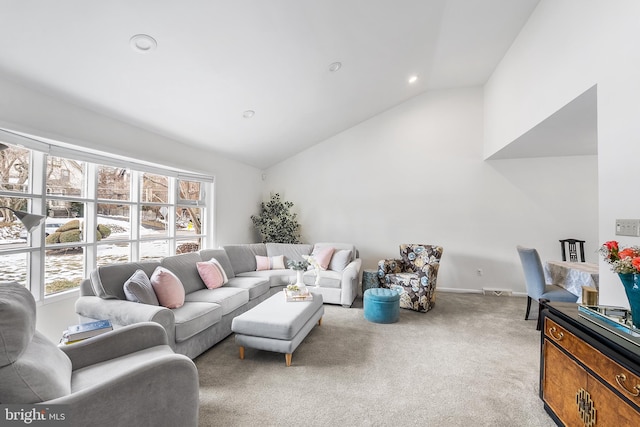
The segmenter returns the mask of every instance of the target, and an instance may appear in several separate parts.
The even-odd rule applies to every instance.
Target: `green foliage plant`
[[[76,230],[72,230],[61,232],[60,237],[60,243],[66,243],[77,242],[81,241],[81,230],[77,229]]]
[[[48,235],[45,240],[47,244],[68,243],[82,241],[82,233],[80,229],[80,220],[72,220],[55,229],[56,231]],[[102,224],[98,224],[96,232],[96,241],[100,241],[102,239],[108,237],[112,232],[108,226]]]
[[[48,235],[45,240],[47,244],[53,244],[60,243],[60,237],[62,233],[58,231],[57,231]]]
[[[288,268],[298,271],[299,270],[306,271],[309,265],[309,262],[305,260],[300,261],[296,260],[288,260],[287,263]]]
[[[287,201],[282,201],[279,192],[271,195],[270,201],[261,203],[260,214],[250,216],[254,226],[260,235],[263,243],[271,242],[274,243],[300,243],[299,223],[297,221],[297,214],[290,212],[290,209],[295,205],[291,202]]]
[[[80,221],[76,219],[75,220],[71,220],[62,225],[56,229],[56,231],[63,232],[81,228],[80,227]]]
[[[111,229],[107,226],[103,224],[98,224],[97,229],[97,230],[99,233],[101,238],[105,238],[109,237],[111,233]]]

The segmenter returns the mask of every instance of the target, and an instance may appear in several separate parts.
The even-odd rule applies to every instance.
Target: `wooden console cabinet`
[[[541,342],[540,377],[540,395],[547,411],[558,425],[591,427],[596,426],[605,427],[640,426],[640,346],[621,337],[607,328],[595,324],[579,316],[576,304],[560,303],[544,303]]]

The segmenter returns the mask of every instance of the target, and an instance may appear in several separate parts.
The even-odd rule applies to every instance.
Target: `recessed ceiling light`
[[[157,47],[157,43],[155,39],[149,35],[143,34],[138,34],[131,37],[130,41],[130,45],[133,50],[140,53],[147,53],[153,50]]]
[[[330,72],[334,72],[338,71],[341,67],[342,66],[341,62],[334,62],[330,64],[329,69]]]
[[[255,111],[253,110],[247,110],[243,112],[243,118],[244,118],[248,119],[253,117],[255,115]]]
[[[413,75],[408,78],[408,83],[412,84],[416,82],[418,80],[418,76],[417,75]]]

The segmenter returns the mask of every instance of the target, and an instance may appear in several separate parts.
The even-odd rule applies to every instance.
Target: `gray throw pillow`
[[[159,302],[152,286],[149,278],[143,270],[139,269],[124,283],[124,290],[127,300],[140,303],[158,306]]]
[[[339,250],[334,252],[329,265],[328,269],[333,271],[342,272],[349,264],[351,262],[352,252],[351,250]]]

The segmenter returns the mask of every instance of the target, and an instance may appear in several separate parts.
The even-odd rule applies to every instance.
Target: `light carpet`
[[[361,299],[352,309],[326,304],[322,325],[314,328],[293,354],[292,365],[286,368],[283,354],[247,349],[244,360],[239,359],[233,334],[195,360],[200,378],[200,426],[468,426],[554,426],[539,397],[539,355],[540,337],[535,320],[524,321],[525,298],[472,294],[438,293],[435,309],[425,314],[401,309],[399,322],[392,324],[375,324],[364,320]]]

